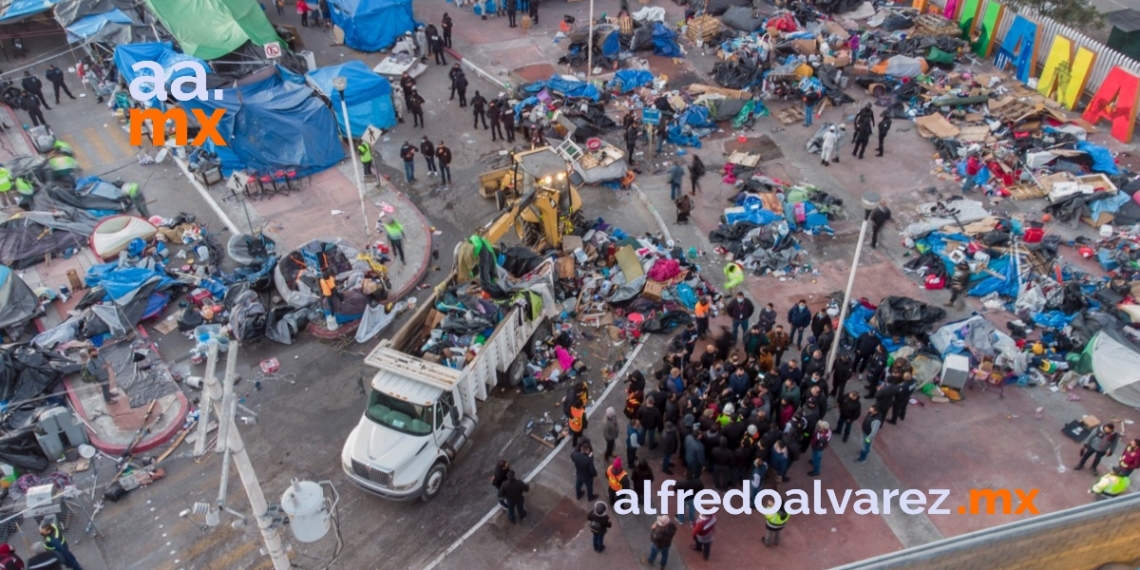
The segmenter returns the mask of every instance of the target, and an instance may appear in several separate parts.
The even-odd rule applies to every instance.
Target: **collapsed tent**
[[[119,44],[129,44],[132,38],[131,33],[132,20],[120,10],[116,9],[107,12],[85,16],[65,28],[68,40],[72,44],[96,40]]]
[[[544,89],[572,98],[587,97],[594,101],[598,101],[601,95],[597,88],[590,83],[579,80],[572,76],[553,75],[549,80],[533,82],[522,87],[526,93],[536,94]]]
[[[349,280],[355,271],[362,275],[368,269],[367,262],[357,260],[358,250],[338,239],[334,241],[320,240],[313,240],[284,256],[277,265],[274,274],[274,281],[277,291],[288,304],[297,308],[306,307],[315,303],[321,299],[321,288],[319,280],[326,273],[334,275],[338,281]]]
[[[52,227],[52,214],[44,212],[30,212],[0,223],[0,264],[19,269],[31,266],[43,260],[45,254],[62,255],[70,249],[77,250],[85,246],[90,230],[86,233],[78,228],[68,226],[60,227]]]
[[[1134,407],[1140,406],[1140,366],[1136,366],[1140,359],[1140,348],[1112,326],[1102,330],[1087,344],[1078,367],[1078,372],[1085,373],[1092,372],[1105,394],[1126,405]]]
[[[3,8],[3,12],[0,15],[0,22],[7,23],[13,23],[41,13],[49,10],[60,0],[12,0]]]
[[[344,77],[347,85],[343,95],[352,129],[352,137],[357,138],[362,136],[369,126],[381,129],[393,128],[397,123],[391,96],[391,85],[387,79],[375,73],[359,60],[353,60],[344,64],[322,68],[309,72],[306,76],[311,84],[331,101],[333,113],[336,117],[338,127],[343,135],[345,123],[340,102],[340,95],[333,85],[333,80],[338,77]]]
[[[393,45],[398,37],[414,30],[416,26],[411,0],[330,0],[329,4],[333,23],[343,31],[344,44],[354,49],[370,52],[380,51]]]
[[[0,264],[0,330],[10,326],[24,323],[36,315],[40,311],[36,296],[23,280],[9,267]]]
[[[223,96],[217,99],[185,101],[182,106],[202,110],[209,116],[218,108],[226,111],[218,123],[217,130],[229,145],[220,148],[209,141],[205,147],[219,156],[224,174],[243,169],[272,173],[281,170],[295,170],[298,176],[308,176],[334,166],[345,157],[336,126],[336,119],[320,99],[313,97],[313,88],[290,80],[276,68],[266,68],[236,87],[223,90]]]
[[[282,44],[272,24],[265,15],[263,7],[256,0],[181,0],[177,2],[146,0],[148,8],[174,36],[183,53],[206,60],[212,60],[226,55],[238,49],[248,42],[261,46],[274,43]]]
[[[875,313],[875,318],[879,331],[888,336],[894,337],[899,336],[921,335],[929,333],[933,328],[934,324],[944,318],[946,313],[943,309],[926,304],[911,298],[898,296],[892,296],[885,299],[879,304]]]
[[[103,293],[102,300],[113,303],[121,309],[123,317],[133,326],[143,320],[161,315],[173,295],[166,291],[180,284],[169,277],[163,271],[142,267],[121,267],[116,263],[92,266],[85,277],[85,284],[96,293],[101,289]]]

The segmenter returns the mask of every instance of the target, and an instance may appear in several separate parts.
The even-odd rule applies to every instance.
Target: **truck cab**
[[[460,371],[403,354],[382,343],[366,358],[366,362],[382,369],[373,377],[363,417],[349,435],[342,452],[342,466],[354,484],[391,500],[432,499],[439,493],[451,462],[468,439],[477,422],[475,415],[464,411],[464,400],[470,400],[460,390]]]

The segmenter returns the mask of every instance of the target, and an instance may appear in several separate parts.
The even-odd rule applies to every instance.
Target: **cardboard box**
[[[1081,418],[1081,422],[1086,428],[1090,429],[1094,429],[1100,425],[1100,420],[1096,417],[1092,415],[1086,415]]]
[[[823,59],[824,64],[833,66],[837,68],[844,68],[850,65],[851,61],[850,56],[843,53],[841,53],[834,57],[830,56],[825,56]]]
[[[812,55],[818,53],[818,47],[817,42],[814,38],[809,40],[792,40],[791,45],[792,49],[797,53],[801,55]]]
[[[562,250],[565,252],[572,252],[579,248],[583,247],[584,243],[581,237],[577,236],[568,235],[562,237]]]
[[[643,290],[641,296],[655,302],[660,302],[662,299],[662,295],[664,290],[664,286],[662,283],[650,280],[647,280]]]
[[[576,277],[576,267],[574,257],[567,255],[558,258],[557,264],[558,270],[558,277],[561,279],[572,279]]]
[[[848,71],[849,75],[858,76],[866,75],[870,73],[869,66],[864,63],[857,63],[852,65]]]

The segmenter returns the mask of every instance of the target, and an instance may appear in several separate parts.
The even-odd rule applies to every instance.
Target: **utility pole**
[[[241,480],[269,556],[275,570],[291,570],[292,567],[273,519],[269,514],[269,509],[243,441],[233,420],[236,403],[234,395],[234,386],[236,375],[236,365],[240,343],[232,340],[228,351],[226,372],[219,402],[217,380],[212,373],[207,378],[207,389],[204,393],[203,409],[207,409],[211,404],[218,405],[219,427],[218,450],[224,453],[221,484],[217,506],[218,510],[230,510],[224,505],[228,483],[229,461],[231,457]],[[212,342],[207,368],[210,372],[216,369],[217,345]]]
[[[194,450],[194,457],[200,457],[205,453],[209,429],[209,421],[212,402],[221,396],[214,392],[218,386],[215,375],[219,344],[213,340],[207,342],[208,350],[207,364],[203,384],[202,396],[199,406],[199,417]]]

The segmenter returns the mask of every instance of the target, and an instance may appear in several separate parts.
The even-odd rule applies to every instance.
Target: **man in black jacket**
[[[597,472],[593,458],[592,449],[589,444],[583,443],[580,447],[571,454],[571,459],[575,467],[575,491],[577,499],[581,500],[585,494],[588,501],[593,501],[598,498],[594,491],[594,481],[597,477]]]
[[[735,343],[738,337],[738,329],[742,332],[746,333],[749,329],[749,321],[755,310],[755,307],[751,300],[747,299],[742,292],[737,292],[735,298],[730,302],[726,308],[727,313],[732,319],[732,338]]]
[[[426,135],[424,135],[420,145],[420,150],[425,160],[427,166],[428,176],[438,176],[435,157],[435,148]]]
[[[656,436],[657,430],[662,426],[663,420],[662,410],[656,406],[654,398],[646,398],[638,411],[638,417],[642,427],[646,435],[646,442],[649,449],[656,449],[657,445]]]
[[[856,339],[854,348],[855,352],[855,356],[852,365],[852,370],[860,374],[864,372],[871,358],[875,353],[881,342],[878,336],[874,331],[869,330],[863,333]]]
[[[484,129],[488,129],[486,118],[486,109],[487,101],[477,89],[474,96],[471,100],[471,105],[473,110],[474,120],[473,128],[477,129],[481,118],[482,120]]]
[[[48,66],[45,76],[52,85],[54,90],[55,100],[58,105],[60,102],[60,93],[61,89],[67,96],[73,100],[77,99],[69,90],[64,80],[64,75],[62,70],[61,70],[53,64]]]
[[[713,469],[715,486],[722,491],[727,490],[732,483],[730,475],[734,459],[734,455],[732,451],[728,446],[727,437],[719,437],[717,446],[712,450],[711,457],[711,464]]]
[[[40,103],[36,96],[26,91],[24,91],[22,96],[19,101],[20,107],[28,113],[33,126],[46,125],[46,121],[40,107]]]
[[[502,498],[507,504],[508,519],[513,524],[519,521],[525,520],[527,514],[524,507],[525,500],[524,493],[529,492],[529,485],[522,481],[517,479],[514,470],[507,471],[507,480],[502,484],[500,493]]]
[[[439,34],[437,29],[434,25],[429,23],[425,30],[425,34],[427,38],[429,51],[434,55],[436,65],[446,65],[447,61],[443,49],[443,39]]]
[[[496,100],[491,102],[487,112],[487,116],[490,120],[490,128],[493,142],[504,139],[504,138],[501,128],[500,117],[502,113],[500,102]]]
[[[867,366],[864,378],[868,393],[865,399],[876,399],[876,392],[884,376],[886,369],[886,364],[888,357],[881,343],[876,349]]]
[[[878,237],[882,228],[891,218],[891,212],[887,204],[885,199],[879,201],[878,205],[872,211],[870,215],[870,221],[872,225],[872,234],[871,245],[872,249],[876,249]]]
[[[881,157],[884,155],[884,141],[891,127],[892,121],[889,110],[884,110],[881,115],[881,119],[878,125],[878,146],[876,156]]]
[[[439,170],[442,184],[447,185],[451,184],[452,180],[450,168],[450,164],[452,160],[452,154],[449,148],[445,144],[441,139],[438,144],[436,150],[436,156],[438,160]]]
[[[466,90],[469,84],[468,80],[464,72],[461,69],[455,81],[455,88],[458,94],[461,109],[467,106],[467,101]]]
[[[454,100],[456,93],[456,79],[458,75],[463,73],[458,62],[452,65],[454,66],[448,71],[448,76],[451,83],[451,90],[449,100]]]
[[[517,5],[516,0],[505,0],[505,7],[508,18],[510,28],[514,28],[518,26],[516,26],[517,9]]]
[[[423,97],[419,95],[415,87],[413,87],[408,105],[408,110],[413,115],[414,125],[421,128],[425,127],[424,122],[423,105],[425,101]]]
[[[832,372],[832,383],[830,395],[838,399],[842,397],[845,393],[845,385],[852,375],[852,357],[850,351],[846,350],[841,350],[835,360]]]
[[[898,390],[893,399],[890,415],[886,422],[890,424],[896,424],[898,420],[905,420],[906,411],[910,398],[916,387],[916,382],[913,378],[912,372],[903,372],[902,380],[898,385]]]
[[[672,457],[679,451],[679,440],[678,433],[673,422],[665,422],[661,442],[663,456],[661,473],[672,475]]]
[[[39,78],[31,74],[30,70],[25,70],[21,84],[24,90],[35,96],[45,109],[51,110],[42,92],[43,85]]]
[[[515,139],[515,117],[514,110],[509,107],[509,105],[505,105],[500,117],[506,137],[507,142],[513,143]]]
[[[885,382],[883,386],[879,388],[875,394],[876,408],[880,410],[889,410],[893,407],[896,396],[900,393],[899,383],[892,379]],[[885,417],[886,412],[882,412]]]

